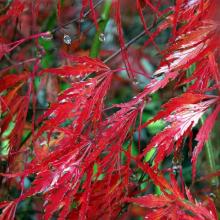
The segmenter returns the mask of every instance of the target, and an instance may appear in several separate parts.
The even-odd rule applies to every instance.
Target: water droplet
[[[62,172],[62,176],[69,172],[71,169],[72,168],[69,167],[65,168]]]
[[[129,108],[131,109],[129,110],[136,110],[138,108],[134,106],[133,106]]]
[[[69,35],[65,34],[64,35],[63,40],[65,44],[70,45],[72,40],[71,39]]]
[[[139,83],[136,79],[131,83],[135,86],[137,86]]]
[[[49,40],[53,39],[53,36],[51,32],[49,31],[44,35],[40,37],[45,40]]]
[[[47,143],[48,142],[44,141],[40,143],[40,146],[43,146],[47,144]]]
[[[215,198],[216,198],[216,196],[212,191],[209,195],[210,197]]]
[[[82,18],[78,21],[81,23],[85,22],[85,20],[86,19]]]
[[[42,53],[38,50],[36,54],[36,55],[38,58],[42,58]]]
[[[137,102],[137,104],[139,104],[143,102],[143,99],[140,98]]]
[[[105,37],[104,33],[100,33],[99,38],[100,41],[103,42],[105,41]]]
[[[179,172],[182,167],[181,165],[173,165],[172,168],[174,174],[180,173]]]
[[[92,83],[90,83],[90,82],[85,85],[89,86],[94,84]]]
[[[63,99],[58,103],[66,103],[70,100],[67,99]]]
[[[56,114],[57,113],[53,112],[47,117],[50,119],[56,117]]]

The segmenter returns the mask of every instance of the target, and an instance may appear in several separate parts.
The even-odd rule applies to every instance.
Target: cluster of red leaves
[[[198,202],[194,200],[188,188],[186,188],[182,192],[174,176],[174,174],[170,173],[170,182],[168,182],[160,172],[159,174],[157,170],[150,168],[148,164],[140,164],[140,166],[145,172],[149,174],[150,177],[157,186],[159,186],[163,194],[159,195],[148,194],[148,195],[137,198],[127,198],[126,201],[131,202],[138,204],[147,208],[146,215],[146,219],[190,219],[217,219],[216,209],[211,200],[209,199],[204,203]],[[184,192],[186,195],[185,197]]]
[[[199,154],[208,138],[220,110],[219,87],[220,78],[217,60],[219,40],[218,33],[219,25],[210,15],[217,2],[205,0],[178,0],[175,5],[165,10],[159,10],[159,5],[147,0],[137,0],[136,4],[145,32],[149,37],[144,46],[152,43],[163,56],[163,60],[154,74],[154,78],[149,83],[139,94],[127,103],[112,105],[113,114],[109,114],[104,105],[104,101],[110,87],[113,75],[118,70],[112,70],[99,59],[93,59],[86,56],[77,57],[70,55],[65,55],[71,65],[39,70],[37,66],[40,58],[37,58],[33,71],[16,74],[4,74],[0,80],[1,106],[2,115],[1,126],[1,135],[9,128],[10,123],[14,123],[13,129],[8,136],[2,136],[2,140],[9,139],[8,172],[0,174],[8,178],[21,177],[21,195],[12,201],[1,202],[0,206],[3,210],[0,219],[14,219],[17,205],[26,198],[39,194],[44,198],[44,219],[49,219],[58,212],[58,219],[115,219],[121,215],[128,203],[136,203],[146,208],[144,214],[147,219],[218,219],[213,201],[209,198],[202,202],[197,202],[192,196],[188,188],[179,185],[171,171],[169,182],[165,177],[163,173],[159,171],[159,164],[168,156],[180,150],[184,139],[191,135],[192,129],[209,109],[213,109],[200,129],[196,137],[198,142],[192,153],[193,178],[196,178],[196,162]],[[81,79],[72,82],[70,88],[60,93],[57,100],[38,119],[36,125],[39,129],[32,128],[32,141],[34,157],[31,162],[25,163],[22,171],[13,169],[14,161],[21,155],[23,160],[31,144],[23,146],[21,142],[29,106],[35,104],[33,80],[35,76],[41,77],[48,74],[56,75],[64,79]],[[171,81],[175,81],[176,88],[190,84],[182,95],[174,98],[162,106],[162,110],[152,119],[136,128],[138,116],[141,116],[149,95],[165,87]],[[132,157],[130,149],[125,150],[122,145],[137,131],[160,119],[167,122],[165,129],[154,136],[142,152],[136,157]],[[132,182],[133,168],[133,163],[147,175],[161,190],[161,195],[148,194],[137,198],[140,193],[139,187]],[[8,44],[4,39],[0,37],[0,59],[24,42],[49,34],[47,32],[30,36]],[[6,13],[0,17],[0,24],[21,14],[25,7],[26,1],[15,0]],[[147,6],[162,20],[153,33],[149,32],[143,12]],[[172,37],[165,51],[160,51],[154,40],[157,35],[168,28],[172,28]],[[119,36],[120,47],[125,48],[125,42],[123,37],[120,1],[116,0],[112,5],[115,10],[115,19]],[[122,54],[123,61],[130,77],[135,77],[135,73],[130,64],[127,51],[123,49]],[[86,7],[90,5],[93,20],[98,29],[97,15],[92,0],[83,2],[82,16]],[[152,167],[143,158],[153,148],[157,149]],[[35,178],[30,187],[25,189],[23,183],[24,179],[34,174]],[[193,64],[197,65],[195,71],[188,77],[187,70]],[[58,7],[58,15],[60,15],[61,6],[59,2]],[[122,152],[125,156],[125,161],[122,160]]]

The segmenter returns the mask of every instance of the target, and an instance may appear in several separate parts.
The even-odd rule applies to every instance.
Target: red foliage
[[[157,186],[159,186],[163,194],[161,195],[154,195],[150,194],[137,198],[127,198],[126,201],[136,203],[147,208],[147,210],[145,218],[150,220],[159,219],[202,219],[217,219],[216,211],[213,205],[213,201],[207,199],[208,204],[206,203],[202,204],[195,201],[192,197],[189,190],[186,187],[186,193],[187,199],[184,195],[180,190],[178,184],[173,174],[170,175],[170,183],[156,170],[152,169],[146,164],[144,165],[140,165],[143,170],[148,173],[151,178]],[[210,202],[209,208],[212,207],[210,210],[207,207]]]
[[[9,220],[14,219],[17,205],[29,197],[40,195],[43,199],[43,219],[49,219],[55,214],[61,219],[116,219],[123,216],[123,211],[128,213],[134,202],[144,208],[144,215],[146,219],[217,219],[217,213],[213,201],[207,196],[203,201],[197,202],[183,182],[179,183],[170,166],[165,173],[160,170],[160,164],[169,156],[175,155],[182,150],[184,140],[191,135],[193,129],[204,115],[209,114],[207,118],[195,137],[197,143],[193,151],[191,159],[193,180],[196,180],[196,163],[199,155],[208,139],[220,111],[220,102],[219,95],[220,89],[219,60],[219,24],[211,15],[211,10],[217,2],[210,0],[177,0],[175,4],[163,10],[159,6],[167,1],[161,1],[136,0],[136,6],[146,37],[143,47],[152,44],[162,56],[162,60],[145,88],[129,101],[125,103],[115,104],[110,107],[106,108],[105,100],[111,86],[113,75],[125,68],[111,68],[100,59],[87,56],[74,56],[69,53],[60,52],[62,60],[58,67],[44,68],[40,65],[41,54],[32,60],[27,59],[27,63],[33,61],[34,65],[27,67],[25,71],[13,73],[8,71],[11,67],[22,65],[26,62],[11,63],[8,70],[5,66],[0,73],[1,129],[1,140],[9,140],[9,152],[7,156],[8,168],[1,175],[5,181],[15,179],[20,181],[20,195],[12,201],[1,201],[0,206],[2,212],[0,219]],[[57,99],[39,116],[35,114],[37,92],[34,84],[36,77],[41,79],[40,88],[44,86],[48,74],[55,76],[61,81],[69,82],[70,87],[59,93]],[[150,101],[150,95],[167,86],[172,81],[175,89],[186,87],[182,94],[171,99],[163,105],[161,110],[150,120],[138,125],[138,119],[141,119],[144,108]],[[40,52],[40,46],[36,39],[40,37],[50,37],[52,32],[38,32],[16,39],[11,35],[6,39],[6,34],[0,35],[0,60],[5,59],[11,61],[9,55],[19,54],[20,46],[29,49],[32,40]],[[123,145],[131,140],[134,133],[143,129],[157,120],[163,120],[167,123],[164,130],[156,134],[137,156],[133,156],[130,143],[127,150]],[[123,63],[131,80],[135,80],[137,73],[132,66],[130,55],[127,51],[123,31],[122,6],[120,0],[112,1],[113,15],[117,28]],[[27,0],[14,0],[0,17],[1,31],[4,27],[11,32],[7,24],[7,20],[13,20],[12,25],[16,27],[16,21],[26,11],[33,10]],[[85,14],[86,8],[90,7],[92,20],[99,32],[98,10],[92,0],[82,0],[81,20]],[[172,29],[168,45],[162,52],[154,40],[158,35],[168,28]],[[22,142],[27,124],[29,106],[33,107],[32,123],[29,130],[31,137],[29,142]],[[152,183],[160,188],[160,195],[148,193],[147,189],[140,190],[140,184],[142,179],[148,186]],[[43,5],[54,5],[48,1],[44,3],[37,1],[38,6],[34,14],[33,25],[37,29],[37,18]],[[144,10],[149,10],[153,15],[153,26],[148,28]],[[152,164],[145,161],[145,155],[155,148],[155,153]],[[147,177],[134,182],[134,177],[137,170],[141,170]],[[61,26],[62,4],[59,0],[56,7],[58,14],[58,22]],[[34,175],[34,179],[28,190],[24,186],[24,180]],[[195,64],[195,70],[188,75],[188,69]],[[13,122],[12,130],[8,135],[4,134]],[[28,155],[32,160],[27,162]],[[19,166],[15,165],[19,161]]]

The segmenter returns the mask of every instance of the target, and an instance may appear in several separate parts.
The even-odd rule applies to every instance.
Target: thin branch
[[[110,56],[103,61],[104,63],[108,63],[109,61],[113,59],[117,56],[124,50],[128,49],[128,47],[132,45],[135,42],[144,36],[145,36],[146,32],[144,29],[143,31],[142,31],[128,42],[125,45],[125,47],[119,49]],[[170,11],[169,12],[164,15],[165,16],[160,17],[160,19],[153,25],[148,29],[150,31],[154,28],[161,22],[174,12]]]
[[[60,26],[58,26],[49,32],[54,33],[67,26],[70,24],[74,23],[75,22],[79,22],[81,18],[82,17],[79,17],[75,18],[67,22]],[[83,18],[87,17],[91,12],[93,10],[89,9],[87,10],[89,11],[87,11],[83,14]],[[98,7],[104,0],[100,0],[95,4],[94,5],[94,9]]]
[[[34,62],[38,59],[40,58],[31,58],[29,59],[15,63],[13,65],[6,67],[2,69],[0,69],[0,74],[6,71],[10,70],[10,69],[20,65],[23,65],[27,63]]]
[[[137,36],[136,36],[124,45],[126,46],[122,48],[121,48],[114,53],[106,59],[102,62],[104,63],[107,63],[118,55],[124,50],[125,50],[135,42],[139,39],[143,37],[145,35],[145,31],[140,32]]]

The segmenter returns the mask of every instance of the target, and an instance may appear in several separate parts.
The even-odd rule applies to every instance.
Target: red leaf
[[[159,196],[155,195],[147,195],[142,197],[136,198],[131,198],[125,199],[129,202],[134,202],[140,205],[151,209],[146,213],[146,218],[152,219],[161,219],[165,218],[176,219],[180,215],[179,219],[210,219],[216,219],[216,212],[212,206],[210,210],[203,204],[195,202],[192,198],[188,202],[184,197],[184,196],[180,191],[179,187],[175,179],[173,174],[170,175],[171,181],[171,185],[166,178],[159,173],[156,169],[152,168],[147,164],[138,163],[139,167],[150,176],[153,181],[155,185],[159,186],[163,194]],[[189,195],[189,192],[186,193]],[[153,212],[152,210],[153,207]]]
[[[215,45],[216,38],[215,33],[217,27],[216,24],[210,23],[205,23],[204,21],[204,25],[199,27],[192,31],[190,31],[178,37],[175,42],[174,41],[170,47],[169,46],[168,52],[164,58],[165,61],[161,63],[160,67],[158,69],[155,73],[155,75],[166,73],[172,71],[178,71],[182,69],[183,68],[188,68],[193,62],[197,61],[201,58],[203,58],[204,54],[211,50]]]
[[[76,64],[73,66],[63,66],[59,68],[48,68],[43,70],[39,72],[39,75],[41,75],[45,73],[50,73],[63,76],[72,76],[70,75],[76,76],[83,77],[94,72],[98,73],[110,71],[110,69],[98,59],[94,59],[87,57],[76,57],[65,55],[64,56],[66,57]]]
[[[217,101],[217,97],[211,97],[206,101],[200,102],[204,99],[209,97],[204,95],[189,93],[188,95],[187,93],[182,96],[171,100],[171,101],[164,105],[166,109],[160,112],[152,119],[144,124],[145,126],[150,123],[159,119],[163,119],[170,123],[164,130],[153,137],[143,152],[140,156],[141,159],[148,152],[153,148],[157,148],[157,153],[156,157],[154,161],[156,167],[163,160],[165,156],[170,155],[174,147],[174,143],[178,142],[184,136],[189,132],[189,129],[197,124],[198,121],[207,109]]]
[[[5,15],[0,16],[0,24],[4,23],[7,20],[13,17],[16,17],[20,15],[24,9],[25,7],[24,3],[19,0],[14,0],[16,1],[13,1],[9,9]]]
[[[22,73],[24,74],[11,74],[7,75],[4,77],[0,79],[0,92],[1,92],[11,87],[16,85],[18,82],[25,81],[28,79],[29,73],[27,72]]]
[[[167,204],[168,204],[173,201],[171,200],[165,196],[163,195],[159,196],[151,194],[148,194],[148,195],[137,198],[128,198],[124,200],[128,202],[133,202],[145,207],[150,208],[161,208],[167,206]]]
[[[14,219],[15,215],[16,207],[17,206],[16,202],[5,202],[4,204],[0,203],[0,207],[2,208],[6,206],[6,208],[4,208],[0,216],[0,220],[10,220]]]
[[[128,59],[128,55],[126,50],[124,49],[125,47],[125,43],[122,30],[122,24],[120,12],[120,0],[115,0],[113,3],[113,5],[115,8],[116,9],[115,14],[115,21],[117,25],[118,35],[119,33],[119,39],[120,45],[122,49],[121,48],[121,52],[123,59],[123,61],[128,72],[129,77],[133,78],[134,76],[134,74],[132,68]]]

